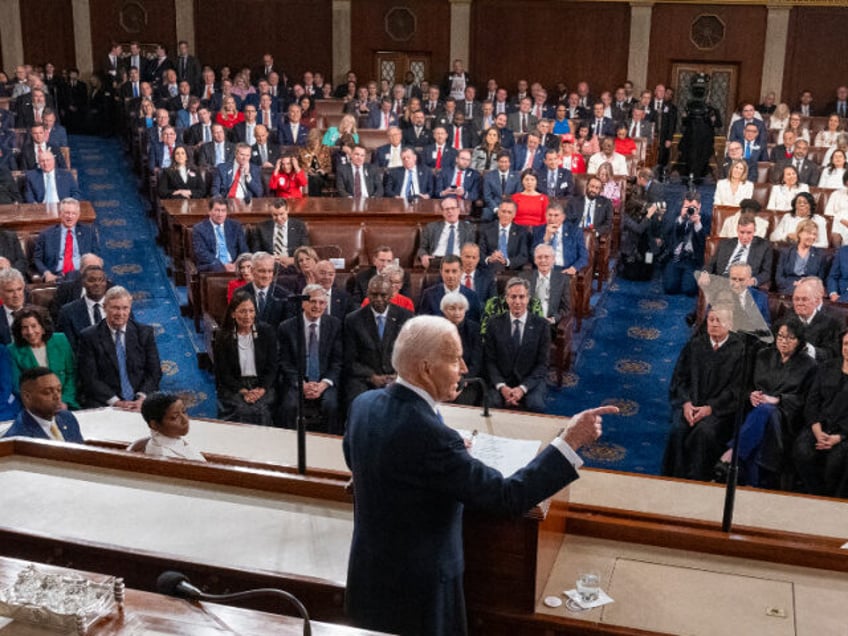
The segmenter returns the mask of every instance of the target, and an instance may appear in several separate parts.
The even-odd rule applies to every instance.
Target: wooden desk
[[[303,633],[303,622],[298,618],[205,602],[193,602],[129,588],[126,589],[123,611],[117,611],[96,623],[89,631],[100,636],[132,636],[140,634],[171,634],[199,636],[213,636],[221,634],[239,634],[245,636],[265,636],[270,633],[298,636]],[[318,636],[363,636],[376,633],[345,626],[312,621],[312,633]],[[28,566],[31,562],[0,557],[0,587],[5,587],[13,583],[19,571]],[[0,618],[0,631],[6,636],[49,636],[54,633],[39,630],[34,626],[20,625],[8,619]],[[40,571],[72,575],[82,575],[97,582],[106,580],[106,575],[34,563]]]
[[[26,203],[28,204],[6,204],[0,205],[0,229],[10,230],[22,232],[37,232],[47,227],[54,225],[59,222],[58,204]],[[93,223],[96,218],[96,213],[91,203],[87,201],[80,201],[80,223]]]

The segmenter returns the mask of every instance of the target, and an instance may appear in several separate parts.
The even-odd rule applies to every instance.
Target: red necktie
[[[466,288],[471,289],[472,289],[472,281],[470,273],[466,273],[465,278],[465,280],[464,284]]]
[[[37,123],[41,123],[42,121],[41,114],[41,110],[36,108],[35,113],[35,122]]]
[[[241,169],[242,168],[238,167],[235,173],[233,181],[230,189],[227,196],[229,198],[236,198],[240,182],[241,174]]]
[[[455,149],[459,150],[462,148],[461,143],[461,138],[460,131],[459,127],[455,127],[454,132],[454,142],[453,144]]]
[[[460,187],[462,186],[462,172],[461,170],[457,170],[457,174],[455,183],[455,187],[459,188]]]
[[[173,161],[174,151],[174,147],[173,145],[169,145],[169,151],[170,157]]]
[[[74,270],[73,256],[74,250],[73,230],[69,229],[66,233],[66,237],[62,270],[63,275],[67,275],[69,272]]]
[[[436,161],[435,166],[436,169],[441,169],[442,159],[442,148],[438,148],[437,151]]]
[[[389,126],[389,115],[390,114],[386,113],[384,115],[384,128],[386,128],[386,130]]]

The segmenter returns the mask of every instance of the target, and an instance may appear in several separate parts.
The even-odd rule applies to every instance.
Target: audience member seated
[[[294,278],[287,280],[286,287],[291,293],[300,294],[302,289],[309,284],[317,283],[317,278],[315,268],[319,260],[318,256],[314,249],[309,246],[304,245],[297,248],[294,253]]]
[[[498,158],[503,149],[500,142],[500,136],[496,128],[490,127],[484,133],[480,144],[474,149],[472,159],[471,167],[480,172],[496,170]]]
[[[561,139],[561,155],[560,160],[562,167],[570,171],[573,175],[587,173],[586,163],[582,154],[575,150],[574,136],[571,134],[564,134]]]
[[[719,175],[722,179],[730,177],[730,169],[734,161],[744,161],[747,166],[747,179],[752,182],[756,182],[758,175],[758,164],[750,158],[745,158],[743,153],[742,144],[739,142],[729,142],[726,147],[727,155],[719,169]]]
[[[227,302],[231,301],[234,291],[253,281],[252,264],[252,253],[246,252],[239,255],[235,261],[235,271],[238,276],[228,282],[227,291]]]
[[[842,245],[833,257],[826,285],[829,298],[833,302],[839,302],[844,303],[848,302],[848,245]]]
[[[0,269],[5,269],[9,267],[13,267],[26,276],[28,268],[28,264],[22,248],[19,237],[15,231],[7,230],[0,230],[0,265]]]
[[[480,248],[478,244],[469,242],[462,245],[460,254],[461,266],[460,278],[462,286],[473,291],[477,294],[482,308],[491,297],[497,296],[497,284],[494,276],[489,268],[480,266]]]
[[[22,274],[16,269],[9,268],[0,270],[0,299],[2,303],[3,319],[0,319],[0,344],[7,345],[12,342],[12,326],[16,312],[24,306],[25,296],[25,282]]]
[[[822,303],[825,295],[825,289],[821,280],[814,277],[803,278],[796,286],[792,295],[793,314],[806,326],[806,353],[820,363],[826,360],[839,357],[840,345],[839,335],[843,328],[842,321],[825,310]]]
[[[384,186],[384,196],[402,199],[411,202],[418,198],[427,199],[434,196],[434,182],[433,175],[429,168],[417,164],[417,156],[412,148],[404,148],[400,153],[402,165],[398,167],[391,167],[386,171]]]
[[[237,123],[244,121],[244,115],[238,111],[235,98],[233,97],[224,97],[222,101],[222,107],[215,117],[215,121],[229,130],[232,130]]]
[[[24,171],[34,170],[41,165],[40,159],[44,154],[51,153],[56,159],[56,165],[60,168],[66,168],[64,157],[59,146],[54,143],[47,142],[43,124],[36,124],[30,128],[29,137],[23,144],[18,159],[18,169]]]
[[[483,199],[484,207],[482,212],[481,221],[485,223],[494,219],[495,213],[501,202],[518,192],[520,188],[519,174],[511,169],[510,155],[508,151],[503,150],[498,153],[496,169],[485,174],[483,178]]]
[[[810,144],[810,134],[808,128],[802,124],[802,118],[801,114],[797,112],[794,112],[790,114],[788,125],[784,128],[784,132],[788,130],[794,132],[796,136],[796,140],[803,140]]]
[[[604,162],[599,165],[597,171],[596,176],[601,184],[601,189],[600,193],[601,197],[609,201],[614,209],[618,209],[621,202],[622,196],[621,186],[614,178],[613,170],[610,163]]]
[[[305,224],[298,219],[289,217],[288,202],[284,199],[276,199],[271,212],[271,218],[258,224],[251,235],[251,246],[254,251],[262,251],[273,254],[275,260],[282,268],[290,268],[294,266],[293,252],[301,246],[308,245],[308,234]]]
[[[238,289],[227,307],[222,329],[216,334],[214,345],[215,373],[219,419],[268,426],[272,426],[272,412],[275,399],[275,388],[277,369],[277,343],[275,329],[266,323],[256,321],[257,313],[253,297],[243,289]]]
[[[8,346],[12,361],[13,390],[19,394],[21,373],[27,369],[38,367],[47,367],[58,377],[63,387],[62,394],[63,409],[79,409],[79,404],[76,398],[76,390],[77,380],[75,359],[69,342],[63,333],[54,333],[53,325],[46,310],[30,304],[16,313],[12,328],[13,341]]]
[[[232,164],[235,159],[235,144],[226,140],[225,128],[219,124],[212,125],[212,140],[204,143],[200,146],[198,165],[213,168],[223,164]]]
[[[309,131],[305,145],[298,148],[298,158],[300,164],[306,172],[309,184],[308,191],[308,196],[322,196],[324,188],[331,183],[331,175],[334,170],[332,152],[331,148],[321,143],[321,134],[319,130],[314,129]]]
[[[695,270],[702,264],[705,242],[705,233],[700,217],[701,205],[700,192],[686,192],[680,211],[676,217],[673,213],[664,219],[664,257],[666,261],[663,271],[663,289],[666,294],[684,294],[692,296],[697,294],[698,288],[694,275]]]
[[[449,255],[459,255],[462,245],[468,242],[475,242],[476,230],[470,222],[459,219],[460,209],[457,199],[450,197],[442,200],[440,204],[443,220],[429,223],[422,229],[420,246],[417,255],[425,269],[429,268],[430,262],[434,257],[439,258]]]
[[[26,177],[24,197],[26,203],[58,203],[62,200],[69,197],[80,200],[81,194],[73,174],[68,170],[56,168],[56,159],[51,152],[43,152],[39,160],[39,168],[26,171]]]
[[[525,172],[527,170],[533,170],[538,173],[542,168],[545,148],[542,147],[539,133],[534,131],[528,134],[525,139],[524,143],[516,144],[512,149],[512,168],[517,171]]]
[[[481,191],[480,176],[477,171],[470,168],[471,160],[471,150],[464,148],[458,152],[455,168],[452,170],[444,169],[435,177],[436,183],[434,189],[435,195],[439,198],[452,197],[468,201],[472,204],[481,197]]]
[[[761,121],[756,123],[748,123],[744,128],[743,137],[738,139],[731,139],[731,141],[738,141],[742,146],[742,156],[749,166],[749,171],[762,161],[768,161],[769,157],[768,150],[766,142],[767,134]]]
[[[275,330],[288,314],[287,305],[288,291],[277,284],[275,261],[272,255],[263,251],[255,251],[252,256],[252,281],[238,290],[251,296],[255,305],[257,321],[270,325]]]
[[[33,263],[38,273],[48,284],[79,270],[82,253],[99,253],[99,243],[96,229],[92,226],[79,224],[80,210],[79,202],[73,198],[64,198],[59,205],[60,223],[41,231],[36,240],[33,258]]]
[[[351,150],[350,161],[339,166],[336,176],[336,189],[339,197],[351,197],[358,199],[377,197],[382,197],[384,193],[382,179],[377,169],[365,163],[367,151],[362,145],[357,145]]]
[[[286,155],[278,159],[270,179],[269,186],[270,193],[274,196],[280,198],[303,198],[303,188],[308,185],[308,179],[306,173],[300,167],[297,156],[293,155]]]
[[[61,306],[58,313],[57,329],[63,333],[70,344],[72,350],[76,351],[80,333],[86,328],[97,325],[102,319],[104,314],[103,299],[109,285],[102,265],[89,265],[83,267],[80,278],[83,294],[70,302]]]
[[[344,322],[344,361],[345,393],[348,403],[365,391],[384,387],[396,380],[396,373],[391,361],[394,343],[401,328],[406,321],[414,315],[410,312],[389,302],[392,295],[392,287],[388,276],[378,274],[369,281],[367,291],[369,305],[358,309],[348,315]]]
[[[543,226],[539,226],[533,229],[532,246],[534,253],[537,246],[543,244],[549,245],[552,249],[554,257],[553,266],[560,268],[563,274],[572,277],[581,269],[588,265],[589,255],[586,249],[583,233],[577,223],[568,221],[560,203],[549,203],[546,215],[547,224]]]
[[[797,225],[805,219],[810,219],[814,222],[818,229],[817,237],[815,243],[815,247],[827,248],[829,244],[826,221],[823,216],[816,214],[816,205],[815,200],[809,192],[803,191],[794,196],[789,204],[790,213],[784,215],[769,238],[773,242],[787,241],[798,242]]]
[[[506,269],[513,270],[520,270],[529,260],[529,254],[530,234],[525,227],[514,223],[518,205],[511,199],[506,199],[496,206],[498,220],[482,225],[480,231],[479,242],[481,255],[487,268],[495,275]]]
[[[753,408],[747,415],[739,433],[739,484],[757,487],[779,488],[784,462],[784,440],[791,440],[800,429],[806,396],[816,372],[816,363],[805,354],[804,326],[797,318],[791,318],[778,322],[775,343],[757,353],[753,379],[754,390],[749,393],[749,402]],[[726,483],[733,454],[732,440],[714,468],[717,482]]]
[[[163,170],[169,168],[173,163],[174,154],[177,147],[183,147],[183,144],[178,144],[176,130],[170,126],[166,126],[162,132],[161,142],[158,143],[152,140],[148,151],[148,168],[150,173],[154,173],[157,169]]]
[[[670,387],[672,414],[671,430],[664,457],[662,475],[708,481],[713,478],[713,468],[731,436],[741,385],[739,381],[743,371],[744,346],[741,337],[730,331],[732,324],[732,309],[712,307],[707,315],[707,334],[696,334],[684,347],[676,364]]]
[[[840,236],[842,245],[848,245],[848,170],[842,179],[843,187],[832,193],[828,200],[824,214],[833,217],[832,226],[833,233]]]
[[[333,263],[327,260],[323,260],[317,262],[314,268],[316,283],[322,286],[326,294],[328,306],[327,313],[343,321],[346,315],[354,309],[350,296],[347,291],[334,285],[336,273]],[[399,268],[399,279],[398,290],[403,285],[403,270]]]
[[[846,152],[837,148],[830,156],[830,161],[827,165],[821,172],[818,184],[819,188],[837,189],[842,188],[846,171]]]
[[[466,297],[460,293],[450,292],[444,295],[440,302],[440,313],[456,326],[462,345],[462,355],[467,371],[463,374],[463,378],[480,378],[483,366],[483,346],[480,331],[480,324],[467,317],[468,301]],[[453,402],[458,404],[475,405],[480,403],[482,396],[480,386],[476,384],[470,384],[462,388],[458,397]]]
[[[52,144],[61,148],[69,146],[67,132],[65,127],[57,123],[57,118],[56,113],[53,109],[45,108],[43,112],[42,119],[45,135],[45,142]]]
[[[3,436],[7,438],[19,436],[75,443],[84,443],[76,417],[64,408],[62,396],[63,388],[59,378],[49,369],[42,366],[25,370],[21,375],[20,380],[21,401],[24,407],[17,415],[12,425]],[[3,400],[4,407],[8,400]],[[4,410],[10,410],[7,406]]]
[[[234,258],[248,250],[243,228],[238,221],[227,218],[228,206],[226,199],[219,197],[213,197],[208,201],[209,213],[209,220],[197,223],[192,229],[192,244],[194,255],[194,261],[198,272],[208,272],[235,271]]]
[[[794,169],[797,177],[793,185],[796,183],[805,186],[817,185],[819,181],[820,168],[807,157],[809,146],[808,142],[802,139],[798,139],[794,145],[793,155],[792,159],[782,159],[776,162],[772,171],[772,183],[786,183],[786,168],[791,167]],[[780,208],[774,208],[769,204],[768,209],[782,209]],[[773,195],[776,188],[772,188]]]
[[[754,217],[755,227],[755,235],[766,240],[768,232],[768,221],[755,215],[763,209],[758,201],[749,198],[739,201],[740,210],[733,214],[725,218],[719,233],[719,238],[734,238],[737,234],[737,229],[740,218],[746,214]]]
[[[796,229],[798,239],[796,244],[781,251],[776,271],[776,284],[778,292],[785,294],[791,294],[799,281],[805,277],[814,276],[824,280],[827,258],[822,248],[815,247],[818,231],[817,224],[812,220],[806,219],[799,222]]]
[[[720,180],[716,183],[716,189],[714,199],[714,205],[731,206],[740,206],[743,199],[750,199],[753,194],[753,183],[748,180],[748,165],[746,161],[742,160],[732,160],[728,177]]]
[[[550,148],[545,151],[544,158],[544,165],[540,173],[542,180],[542,190],[550,199],[565,198],[574,193],[574,184],[571,172],[565,168],[561,167],[559,152]]]
[[[540,303],[545,317],[552,327],[551,332],[553,337],[556,333],[557,326],[571,315],[571,291],[572,277],[554,267],[554,250],[548,243],[541,243],[534,248],[534,258],[535,270],[521,271],[520,276],[529,282],[531,297],[536,298]]]
[[[471,289],[461,284],[461,259],[454,254],[446,254],[441,261],[440,268],[441,282],[431,286],[423,291],[419,304],[418,313],[441,316],[440,306],[441,300],[444,295],[451,292],[461,293],[469,302],[468,318],[479,323],[482,313],[482,304],[478,295]]]
[[[784,131],[778,138],[784,140],[782,144],[775,145],[771,150],[770,159],[774,164],[783,163],[792,159],[794,155],[794,146],[796,138],[794,132],[790,130],[791,131]]]
[[[189,418],[182,400],[176,393],[155,392],[146,397],[141,407],[141,414],[150,429],[150,436],[134,442],[126,450],[140,450],[150,456],[206,462],[205,457],[184,438],[189,433]]]
[[[383,273],[384,268],[395,261],[394,255],[391,247],[386,245],[379,245],[372,251],[371,258],[371,266],[361,270],[356,274],[352,297],[352,302],[358,307],[367,296],[367,289],[370,281],[375,275]],[[400,291],[402,295],[409,296],[410,285],[408,272],[404,277],[404,284]]]
[[[311,284],[304,287],[303,294],[309,298],[302,302],[303,324],[299,326],[297,317],[289,318],[280,325],[277,333],[279,346],[278,363],[282,395],[280,417],[287,428],[296,428],[299,398],[298,391],[298,377],[303,372],[302,394],[304,407],[315,405],[320,411],[322,423],[319,427],[309,426],[309,430],[333,434],[342,434],[344,425],[339,421],[339,389],[343,359],[342,321],[326,313],[328,304],[325,289],[319,284]],[[303,365],[298,364],[299,355],[303,357]]]
[[[415,308],[413,300],[399,292],[403,287],[405,278],[403,269],[399,265],[389,264],[384,267],[381,274],[387,277],[391,281],[392,294],[390,298],[390,303],[394,304],[415,314]],[[360,306],[367,306],[371,302],[366,295]]]
[[[600,151],[600,145],[599,138],[593,134],[589,125],[585,123],[578,124],[574,142],[575,152],[585,156],[592,156]]]
[[[601,179],[596,176],[590,176],[586,183],[584,195],[571,197],[565,211],[566,219],[578,228],[593,229],[596,236],[608,236],[611,231],[614,212],[611,201],[601,194],[603,186]]]
[[[196,199],[206,197],[206,183],[203,177],[189,165],[186,147],[180,146],[174,149],[172,165],[160,173],[158,181],[158,189],[159,197],[163,199],[179,198],[184,199]]]
[[[615,141],[610,137],[603,139],[600,143],[600,151],[591,156],[588,164],[587,171],[590,174],[596,174],[601,163],[610,163],[616,176],[627,176],[628,172],[626,160],[624,156],[615,151]]]
[[[104,320],[80,333],[78,347],[78,376],[81,380],[82,402],[84,407],[91,408],[109,406],[138,412],[145,397],[158,389],[162,373],[159,355],[152,327],[135,322],[131,317],[132,297],[124,287],[116,286],[109,289],[104,296]]]
[[[13,177],[8,167],[0,164],[0,204],[10,204],[23,202],[23,198]]]
[[[484,346],[484,356],[485,366],[490,385],[489,392],[490,404],[497,408],[523,408],[536,412],[544,412],[547,389],[546,381],[550,343],[550,328],[546,320],[528,311],[528,304],[530,300],[529,283],[522,278],[514,277],[506,283],[505,298],[509,311],[489,319]]]
[[[263,188],[260,168],[250,162],[251,148],[247,144],[238,143],[235,150],[235,159],[233,163],[227,162],[217,166],[213,177],[212,196],[249,200],[254,197],[263,197]]]
[[[828,117],[826,128],[822,130],[817,134],[813,145],[817,147],[828,147],[835,146],[838,136],[843,130],[839,115],[833,114]]]
[[[755,235],[755,218],[753,214],[747,213],[739,217],[736,229],[736,238],[724,238],[719,241],[718,246],[705,270],[710,274],[718,276],[728,276],[732,264],[745,263],[749,265],[758,285],[766,286],[770,285],[772,276],[772,268],[774,255],[772,246],[767,240]]]
[[[754,307],[758,309],[766,325],[771,325],[771,317],[767,293],[757,288],[757,280],[752,274],[751,266],[745,262],[739,262],[730,266],[728,275],[729,283],[729,289],[733,297],[734,323],[739,324],[752,325],[753,321],[749,316],[748,312]],[[741,318],[737,323],[737,316]]]
[[[278,145],[274,143],[269,143],[269,130],[264,124],[257,124],[254,130],[254,138],[255,142],[251,147],[251,163],[262,168],[273,168],[276,164],[280,157],[280,149]],[[301,152],[305,149],[300,149]]]
[[[771,130],[783,131],[789,124],[790,111],[789,107],[786,103],[782,102],[780,104],[776,105],[774,110],[770,115],[768,119],[768,129]]]
[[[630,157],[638,159],[638,149],[633,138],[628,136],[628,125],[622,122],[616,125],[616,133],[614,141],[615,147],[615,153],[625,158]]]
[[[392,108],[392,101],[390,97],[383,97],[379,103],[379,108],[372,108],[366,123],[366,128],[380,130],[388,130],[393,127],[396,127],[399,123],[397,115]]]
[[[803,417],[804,425],[793,446],[793,459],[805,493],[814,495],[840,497],[848,496],[848,488],[845,483],[846,468],[848,464],[848,384],[844,381],[848,372],[848,332],[842,331],[837,342],[842,354],[822,363],[818,368],[808,395]]]
[[[532,169],[525,169],[520,174],[521,191],[512,195],[511,199],[516,205],[517,210],[514,222],[520,225],[531,227],[544,225],[546,212],[549,202],[549,198],[537,190],[538,180],[537,173]]]

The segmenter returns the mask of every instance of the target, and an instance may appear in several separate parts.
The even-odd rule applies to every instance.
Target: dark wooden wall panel
[[[201,62],[211,64],[217,68],[222,65],[255,67],[261,64],[263,54],[268,51],[289,76],[299,78],[305,70],[320,71],[327,77],[332,71],[332,0],[195,0],[195,28],[197,52]]]
[[[40,64],[50,61],[59,69],[71,66],[75,63],[75,48],[73,28],[73,16],[71,0],[55,0],[50,2],[49,11],[42,2],[20,2],[24,59],[29,63]]]
[[[835,87],[848,83],[845,58],[845,39],[848,32],[848,8],[801,7],[792,9],[790,17],[783,87],[783,98],[791,105],[795,105],[802,90],[808,89],[813,92],[815,106],[822,108],[834,98]]]
[[[626,80],[630,25],[630,6],[626,3],[563,2],[559,0],[475,0],[472,7],[470,71],[475,81],[483,87],[488,78],[493,78],[514,93],[517,80],[539,81],[550,90],[563,80],[572,90],[580,80],[588,80],[594,94],[608,88],[613,89]]]
[[[739,64],[738,100],[754,100],[759,104],[765,37],[767,10],[764,6],[687,5],[655,4],[653,8],[648,76],[649,87],[659,83],[670,83],[672,66],[676,62],[720,62]],[[690,39],[690,28],[693,21],[701,14],[717,15],[725,23],[725,36],[723,41],[712,50],[704,51],[697,48]]]
[[[352,68],[360,80],[376,79],[373,55],[378,51],[393,51],[423,53],[430,53],[430,80],[439,82],[450,66],[450,4],[448,0],[353,0],[351,17],[352,27],[352,45],[351,58]],[[396,41],[385,32],[385,14],[394,7],[407,7],[415,16],[415,30],[412,37],[404,41]]]
[[[139,3],[127,3],[122,0],[90,0],[91,29],[93,61],[95,70],[102,70],[111,42],[115,41],[124,43],[135,40],[144,44],[163,43],[171,54],[176,50],[176,14],[173,0],[143,0]],[[126,4],[127,8],[122,16],[121,11]],[[143,7],[144,12],[137,11],[138,7]]]

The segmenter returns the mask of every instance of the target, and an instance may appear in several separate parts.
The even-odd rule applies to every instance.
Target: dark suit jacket
[[[391,157],[391,144],[383,144],[372,152],[371,163],[380,168],[387,168]],[[399,152],[406,148],[402,141]]]
[[[470,123],[464,123],[459,132],[462,148],[473,149],[476,144],[473,129]],[[452,147],[454,147],[454,136],[457,125],[450,125],[448,128],[448,144]]]
[[[234,142],[238,143],[241,142],[246,142],[246,138],[247,124],[244,120],[234,125],[232,129],[232,135]],[[257,120],[256,125],[260,124]]]
[[[201,80],[201,67],[199,62],[195,56],[189,55],[183,60],[182,56],[178,56],[175,60],[174,64],[176,69],[178,81],[188,81],[193,92],[196,90]]]
[[[771,282],[773,255],[773,251],[771,243],[765,239],[755,236],[748,250],[747,262],[751,267],[753,276],[757,279],[758,285],[765,285]],[[730,260],[738,245],[738,239],[721,239],[713,257],[707,267],[707,271],[714,275],[723,276]]]
[[[588,253],[585,246],[583,231],[576,223],[567,221],[561,225],[558,240],[562,243],[563,262],[562,267],[567,268],[573,266],[577,271],[588,265]],[[532,254],[536,246],[543,242],[546,226],[542,225],[533,228],[530,253]]]
[[[373,265],[359,271],[354,278],[352,283],[348,282],[348,289],[351,293],[351,304],[358,308],[367,296],[367,288],[370,281],[377,273],[376,267]],[[404,283],[399,293],[410,298],[411,277],[408,270],[404,270]]]
[[[343,289],[333,286],[329,309],[329,314],[341,321],[350,313],[355,309],[352,303],[352,299],[349,293]]]
[[[343,325],[340,319],[325,314],[321,317],[318,329],[320,379],[330,380],[335,388],[339,386],[343,361]],[[297,317],[292,317],[280,324],[277,333],[279,351],[278,364],[281,386],[283,390],[296,389],[298,378],[298,338],[302,354],[305,358],[307,354],[307,344],[303,330],[299,328]]]
[[[27,171],[24,198],[27,203],[43,202],[45,198],[46,192],[44,182],[44,172],[39,168]],[[67,170],[57,168],[54,170],[55,174],[56,189],[59,200],[64,198],[71,197],[78,199],[82,198],[78,185],[71,172]]]
[[[610,233],[612,225],[613,215],[612,204],[610,200],[602,196],[596,197],[593,215],[593,223],[596,235],[605,235]],[[586,201],[585,196],[575,196],[570,199],[566,207],[565,214],[567,220],[579,226],[583,217]]]
[[[462,344],[463,350],[463,359],[468,370],[464,377],[468,378],[475,377],[481,377],[483,369],[483,348],[482,339],[480,331],[480,324],[471,320],[467,317],[457,326]]]
[[[573,176],[570,170],[563,168],[558,168],[555,172],[555,178],[552,184],[548,182],[548,170],[545,166],[541,166],[539,174],[539,191],[551,198],[564,198],[574,194],[574,187]]]
[[[815,349],[815,360],[820,363],[826,360],[839,357],[841,346],[839,335],[844,329],[844,323],[839,319],[828,313],[822,308],[815,315],[811,322],[807,325],[805,334],[807,342],[813,345]],[[793,310],[789,315],[798,317]]]
[[[24,409],[18,415],[11,426],[2,437],[7,438],[18,436],[42,439],[52,439],[46,434],[40,425],[28,411]],[[70,411],[63,410],[56,413],[55,421],[66,442],[83,444],[84,440],[75,417]]]
[[[512,338],[512,316],[507,312],[489,320],[488,332],[484,345],[484,358],[489,382],[492,387],[502,382],[511,387],[523,385],[530,391],[546,381],[550,341],[550,328],[546,320],[528,312],[527,318],[520,347],[516,350]]]
[[[216,386],[230,394],[236,394],[243,386],[241,370],[238,352],[238,343],[233,334],[220,331],[216,337],[215,342],[215,368]],[[254,351],[258,385],[267,390],[275,386],[277,379],[277,345],[275,328],[259,320],[255,324],[257,334],[254,344]]]
[[[78,373],[84,393],[83,402],[86,408],[106,406],[111,398],[120,395],[121,386],[115,344],[106,320],[102,320],[98,325],[87,328],[80,333],[77,351],[78,359]],[[137,323],[130,319],[125,328],[125,339],[127,375],[136,394],[140,393],[149,394],[158,389],[162,373],[159,355],[152,327]]]
[[[337,192],[340,197],[352,197],[354,192],[353,171],[353,166],[349,162],[338,166],[336,177],[336,188]],[[384,192],[383,187],[382,178],[377,169],[372,165],[364,164],[361,169],[365,179],[366,185],[366,190],[362,194],[371,197],[382,197]]]
[[[440,308],[440,303],[446,292],[444,284],[441,282],[431,286],[423,291],[418,306],[417,314],[422,315],[444,316]],[[482,315],[482,304],[479,296],[472,290],[460,285],[459,292],[468,300],[469,306],[465,316],[478,323],[480,322]]]
[[[184,133],[183,141],[188,145],[195,146],[204,142],[204,136],[203,131],[204,123],[199,122],[190,126]],[[209,126],[210,128],[210,142],[212,138],[211,133],[211,128],[214,122],[210,122]]]
[[[402,132],[402,144],[416,148],[422,148],[433,143],[433,138],[432,134],[428,128],[423,127],[420,133],[416,138],[414,126],[410,126]]]
[[[610,117],[604,117],[602,120],[600,136],[606,137],[609,136],[611,137],[615,135],[615,122]],[[597,136],[596,127],[595,129],[596,120],[594,116],[592,116],[581,123],[589,127],[593,135]]]
[[[727,142],[738,141],[744,145],[744,131],[746,124],[745,119],[738,119],[731,125],[728,137]],[[759,130],[757,139],[758,145],[765,148],[768,141],[768,132],[763,121],[756,118],[752,120]]]
[[[820,177],[820,168],[807,158],[805,158],[798,171],[799,181],[813,187],[817,187]],[[793,159],[782,159],[775,162],[772,172],[772,182],[777,184],[782,176],[784,167],[788,165],[793,165]]]
[[[481,194],[480,174],[476,171],[468,167],[464,172],[462,181],[465,192],[462,199],[472,201],[480,200]],[[455,185],[455,180],[456,168],[453,169],[440,171],[436,178],[435,191],[435,196],[439,198],[441,192]]]
[[[576,472],[557,449],[548,446],[528,466],[507,478],[478,461],[466,450],[459,434],[444,425],[426,402],[404,386],[396,385],[360,397],[352,405],[343,446],[346,462],[352,471],[357,510],[346,587],[346,612],[361,627],[396,633],[445,634],[464,633],[466,619],[462,591],[464,564],[462,541],[462,513],[464,505],[500,515],[518,515],[578,477]],[[397,602],[397,589],[404,589],[404,602]]]
[[[86,328],[93,326],[89,315],[85,298],[79,298],[61,307],[57,325],[57,330],[65,334],[71,346],[72,350],[76,352],[79,339],[79,334]]]
[[[385,173],[384,192],[384,197],[394,197],[406,194],[402,191],[405,174],[405,168],[400,167],[390,169]],[[431,197],[434,195],[433,186],[433,175],[429,168],[425,166],[417,165],[416,170],[419,190],[415,194],[422,195],[426,194]]]
[[[189,167],[187,173],[187,179],[183,180],[178,170],[171,168],[166,169],[159,174],[158,183],[159,197],[163,199],[175,198],[172,193],[178,190],[187,189],[191,191],[191,198],[194,199],[204,198],[206,194],[206,180],[194,169]]]
[[[267,161],[274,166],[281,155],[280,147],[267,141],[266,145]],[[253,144],[251,148],[251,163],[261,167],[263,164],[258,144]]]
[[[824,281],[828,261],[826,252],[822,248],[812,247],[809,252],[803,276],[798,276],[794,272],[798,255],[795,245],[780,250],[775,275],[775,281],[778,292],[790,295],[794,289],[794,283],[806,276],[815,276]]]
[[[278,142],[281,146],[290,146],[294,145],[301,146],[305,146],[309,130],[302,122],[299,125],[297,139],[293,139],[291,127],[288,122],[280,121],[277,128]]]
[[[371,110],[369,114],[366,126],[367,129],[380,129],[384,116],[382,110],[378,107]],[[398,126],[398,117],[392,110],[389,115],[389,126]]]
[[[493,210],[499,205],[503,197],[511,195],[521,191],[520,176],[517,171],[510,170],[506,180],[506,187],[502,196],[501,187],[500,174],[498,170],[493,170],[486,173],[483,178],[483,200],[486,208]]]
[[[431,169],[436,169],[436,160],[438,155],[438,151],[435,144],[432,143],[424,147],[423,151],[419,153],[419,164],[424,165]],[[453,170],[455,166],[455,162],[457,154],[456,150],[446,143],[442,153],[441,170]]]
[[[28,266],[26,257],[21,246],[20,240],[16,232],[3,229],[0,233],[0,256],[7,258],[13,267],[26,276]]]
[[[836,293],[841,297],[848,294],[848,246],[843,246],[834,254],[826,286],[828,294]]]
[[[13,178],[9,169],[5,167],[0,167],[0,204],[9,204],[17,202],[23,202],[22,193],[18,190],[18,186]]]
[[[508,269],[519,270],[530,260],[530,245],[531,237],[526,227],[512,223],[510,227],[507,240],[507,257],[509,261]],[[499,248],[500,225],[498,221],[494,221],[481,226],[478,242],[480,246],[481,261],[485,263],[487,257]]]
[[[214,142],[207,142],[202,145],[198,154],[198,163],[202,166],[216,167],[217,165],[215,158],[215,147]],[[224,153],[225,159],[224,163],[232,164],[235,156],[235,144],[225,140],[224,145]]]
[[[485,267],[477,267],[472,278],[473,290],[477,295],[482,309],[485,307],[485,303],[491,298],[498,295],[497,284],[494,274]],[[463,270],[461,273],[461,280],[464,287],[466,274]]]
[[[553,268],[550,273],[550,288],[547,317],[554,317],[554,326],[571,314],[571,279],[557,268]],[[535,296],[539,274],[538,270],[523,270],[519,275],[523,278],[529,281],[531,289],[531,297]]]
[[[250,237],[250,247],[252,252],[263,251],[274,254],[274,247],[273,243],[275,231],[275,223],[272,218],[256,225]],[[287,250],[290,257],[298,247],[309,245],[309,239],[307,229],[304,223],[298,219],[289,217],[287,228]]]
[[[422,230],[420,246],[416,256],[419,258],[424,255],[432,255],[438,244],[443,229],[445,225],[445,221],[435,221],[427,224]],[[475,242],[476,236],[476,231],[473,225],[467,221],[459,220],[457,223],[457,231],[456,244],[457,251],[464,243],[471,242]]]
[[[224,266],[217,258],[217,242],[212,222],[207,219],[193,226],[192,233],[192,242],[195,263],[199,272],[216,271],[224,271]],[[224,225],[224,233],[229,255],[233,261],[241,254],[249,251],[242,225],[238,221],[231,219],[226,219]]]
[[[61,270],[64,253],[61,243],[61,225],[54,225],[40,232],[36,240],[33,258],[33,263],[39,274],[43,274],[48,270],[54,273]],[[97,233],[93,226],[77,223],[74,232],[80,256],[86,253],[99,254],[99,243]]]
[[[24,143],[18,156],[18,169],[24,171],[34,170],[39,168],[36,152],[32,141],[28,141]],[[48,142],[47,147],[55,157],[55,164],[57,168],[66,168],[64,157],[59,146],[53,143]]]
[[[344,322],[344,374],[346,379],[347,395],[350,399],[371,388],[370,376],[396,373],[390,362],[393,346],[401,327],[414,314],[396,305],[389,304],[383,339],[379,339],[374,311],[368,306],[362,307],[347,315]]]
[[[235,177],[235,171],[233,162],[227,162],[216,167],[213,177],[213,183],[211,196],[227,196]],[[246,188],[252,197],[258,198],[263,196],[263,187],[261,171],[260,167],[250,163],[250,182],[246,184]]]
[[[524,144],[516,144],[512,150],[512,159],[511,168],[516,171],[521,172],[527,160],[528,147]],[[540,146],[535,149],[535,155],[532,162],[532,168],[538,172],[542,170],[544,155],[544,149]]]

